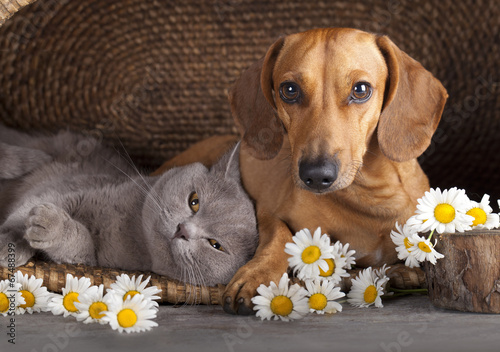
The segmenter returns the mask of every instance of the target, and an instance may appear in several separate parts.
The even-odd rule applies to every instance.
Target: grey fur
[[[38,251],[58,263],[79,263],[124,269],[150,271],[189,283],[206,285],[227,284],[237,269],[250,259],[257,247],[257,229],[253,205],[240,184],[238,153],[230,152],[209,170],[199,163],[172,169],[159,177],[140,176],[135,167],[115,151],[104,147],[95,139],[64,131],[54,136],[30,136],[0,126],[0,238],[0,266],[8,266],[8,243],[15,243],[16,266],[22,265]],[[199,211],[195,213],[189,206],[189,197],[194,191],[199,195]],[[212,247],[210,239],[217,241],[224,251]]]

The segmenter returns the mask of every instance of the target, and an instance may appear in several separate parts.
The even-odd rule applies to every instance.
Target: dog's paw
[[[268,268],[264,268],[251,262],[249,262],[238,271],[227,286],[223,296],[223,300],[222,302],[224,311],[230,314],[247,315],[255,314],[251,300],[257,293],[257,288],[262,284],[269,285],[271,281],[275,281],[277,283],[283,273],[276,273]]]
[[[62,240],[64,233],[64,223],[67,218],[66,212],[62,209],[50,203],[34,206],[29,214],[26,223],[25,239],[27,240],[31,247],[38,249],[45,249],[50,248],[58,244],[60,240]]]

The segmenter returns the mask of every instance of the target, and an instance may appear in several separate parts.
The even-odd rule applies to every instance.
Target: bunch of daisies
[[[455,187],[448,190],[430,189],[418,202],[416,213],[402,226],[396,222],[396,231],[391,231],[391,238],[396,246],[398,258],[405,261],[405,265],[412,267],[419,267],[421,262],[429,261],[433,264],[444,256],[434,249],[436,242],[431,241],[434,232],[441,233],[451,233],[468,231],[472,229],[493,229],[499,227],[499,215],[495,213],[489,203],[489,195],[485,194],[479,203],[469,199],[464,190]],[[427,237],[420,236],[419,233],[429,233]]]
[[[162,291],[155,286],[147,287],[150,277],[143,281],[142,275],[129,277],[126,273],[116,277],[116,283],[111,284],[111,288],[104,295],[104,285],[91,286],[90,279],[84,277],[78,278],[67,273],[65,286],[62,290],[62,294],[55,294],[48,292],[46,287],[43,287],[43,279],[36,279],[33,275],[29,278],[18,271],[11,280],[0,281],[0,313],[6,316],[11,310],[14,303],[16,315],[35,312],[50,311],[55,315],[72,316],[85,323],[93,323],[108,324],[115,330],[128,333],[145,331],[159,325],[154,320],[158,310],[158,304],[155,300],[161,298],[156,295]],[[10,295],[15,295],[15,301],[9,300]]]
[[[345,296],[338,286],[343,277],[350,277],[346,270],[350,269],[355,265],[354,250],[349,250],[349,244],[344,245],[338,241],[332,245],[328,234],[321,234],[321,228],[317,228],[312,236],[308,229],[304,229],[296,233],[293,237],[293,243],[287,243],[285,252],[291,256],[288,260],[294,275],[305,283],[305,288],[297,284],[291,284],[289,277],[285,272],[277,285],[272,281],[269,286],[262,285],[257,289],[258,295],[252,298],[256,312],[256,316],[262,319],[271,319],[287,321],[301,318],[308,313],[329,314],[342,311],[342,306],[338,300]],[[373,272],[371,268],[361,271],[358,277],[352,280],[352,288],[348,296],[348,300],[351,304],[362,307],[366,307],[371,305],[382,306],[380,297],[388,280],[386,273],[386,266]]]
[[[273,282],[268,286],[262,285],[257,289],[258,295],[252,298],[257,317],[264,319],[280,319],[286,321],[301,318],[308,312],[325,313],[334,313],[343,309],[338,300],[346,295],[337,287],[342,278],[350,276],[347,272],[355,263],[354,250],[349,250],[349,244],[343,245],[338,242],[331,246],[329,235],[322,234],[319,227],[312,236],[308,229],[304,229],[295,234],[292,244],[287,242],[285,252],[290,255],[289,265],[296,277],[305,282],[306,289],[297,284],[290,284],[290,279],[285,272],[277,285]],[[475,228],[482,229],[491,229],[499,227],[499,214],[494,213],[489,203],[489,195],[484,195],[480,202],[470,201],[464,190],[453,188],[442,191],[438,187],[427,192],[418,201],[416,213],[402,226],[396,223],[396,231],[391,231],[391,238],[395,244],[399,259],[404,260],[408,267],[418,267],[422,261],[429,261],[434,265],[437,259],[445,257],[434,249],[436,242],[431,241],[434,232],[441,233],[445,232],[450,233],[467,231]],[[359,307],[383,307],[381,297],[389,294],[386,287],[389,280],[386,273],[389,268],[385,265],[377,270],[370,267],[361,271],[352,281],[351,289],[347,296],[347,300],[351,305]],[[419,236],[419,233],[431,233],[426,237]]]

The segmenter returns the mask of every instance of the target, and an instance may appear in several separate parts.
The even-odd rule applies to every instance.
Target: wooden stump
[[[437,260],[437,264],[433,265],[427,262],[425,266],[426,279],[430,298],[433,304],[438,307],[463,311],[489,313],[500,313],[500,230],[475,230],[461,234],[446,234],[438,235],[438,242],[435,248],[439,252],[443,254],[445,258]]]

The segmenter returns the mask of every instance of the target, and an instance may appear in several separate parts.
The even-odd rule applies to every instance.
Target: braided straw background
[[[227,101],[227,90],[243,70],[265,53],[270,44],[280,36],[317,27],[346,26],[389,35],[397,45],[420,62],[443,82],[450,96],[443,118],[433,144],[420,160],[433,186],[466,188],[469,194],[491,193],[493,199],[500,197],[500,138],[496,137],[500,126],[500,102],[498,98],[500,77],[500,7],[497,0],[388,0],[288,1],[212,0],[155,1],[131,0],[0,0],[0,23],[12,15],[0,28],[0,122],[24,129],[54,130],[64,127],[100,134],[112,143],[122,142],[135,160],[143,165],[156,166],[197,141],[216,134],[236,133]]]
[[[0,122],[24,130],[55,130],[68,127],[74,130],[102,136],[107,143],[122,143],[137,163],[154,167],[200,140],[213,135],[236,133],[227,100],[227,90],[243,70],[265,54],[266,50],[279,36],[318,27],[353,27],[372,32],[388,34],[397,45],[421,63],[443,82],[450,96],[442,121],[429,149],[421,158],[421,164],[430,177],[432,186],[465,188],[471,196],[489,193],[493,199],[500,198],[500,139],[497,135],[500,125],[499,109],[500,55],[500,7],[497,0],[432,1],[428,0],[348,0],[326,1],[296,0],[285,1],[217,0],[150,1],[136,0],[0,0]],[[95,277],[95,283],[112,281],[116,271],[38,263],[25,269],[56,282],[59,289],[66,271]],[[171,291],[168,282],[158,277],[154,283],[167,291],[166,302],[191,302],[184,296],[193,289],[176,285]],[[220,292],[209,294],[207,300],[214,303]],[[421,281],[420,273],[411,275]]]
[[[90,279],[93,286],[102,284],[107,288],[116,280],[116,276],[125,273],[130,276],[144,274],[144,278],[151,276],[150,284],[162,289],[160,302],[176,304],[209,304],[214,305],[221,304],[225,286],[205,287],[195,286],[174,280],[152,273],[134,272],[98,267],[92,267],[81,265],[57,264],[31,260],[25,265],[16,269],[29,276],[33,275],[37,278],[43,279],[43,285],[53,292],[61,293],[62,289],[65,285],[66,277],[68,273],[78,277],[84,276]],[[419,268],[412,269],[399,264],[391,266],[387,273],[391,287],[402,289],[412,289],[426,287],[424,272]],[[344,278],[340,286],[343,291],[347,292],[351,285],[351,279],[355,277],[359,270],[352,270],[350,278]],[[10,272],[7,268],[0,268],[0,279],[8,279]]]

